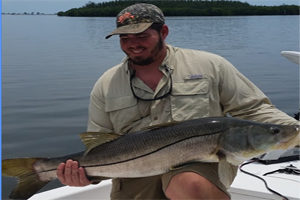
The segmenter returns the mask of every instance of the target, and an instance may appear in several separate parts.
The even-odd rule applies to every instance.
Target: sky
[[[26,12],[29,13],[34,12],[38,12],[48,14],[54,14],[60,11],[66,11],[72,8],[78,8],[83,6],[90,1],[95,3],[111,1],[112,0],[2,0],[2,13],[22,13]],[[276,5],[280,5],[284,4],[289,5],[300,5],[300,0],[239,0],[242,2],[247,2],[252,5],[265,5],[269,6]]]

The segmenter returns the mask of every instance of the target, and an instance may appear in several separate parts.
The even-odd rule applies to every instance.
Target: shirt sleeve
[[[100,81],[97,81],[90,95],[89,113],[87,129],[88,132],[101,132],[106,133],[113,132],[113,127],[109,117],[109,115],[105,110],[105,100],[102,94],[101,89],[101,85]]]
[[[250,120],[268,123],[283,124],[299,124],[299,121],[298,121],[276,108],[261,90],[259,89],[250,81],[235,68],[231,63],[226,60],[222,58],[223,60],[220,69],[221,72],[219,85],[221,106],[223,106],[224,112],[229,114],[234,117]]]

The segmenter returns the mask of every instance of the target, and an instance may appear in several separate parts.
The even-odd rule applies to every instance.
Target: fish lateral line
[[[76,160],[79,164],[79,167],[85,167],[83,168],[94,167],[99,167],[103,166],[114,165],[127,162],[141,158],[160,151],[161,150],[162,150],[176,144],[193,138],[202,137],[219,134],[229,129],[230,128],[225,128],[227,129],[219,130],[214,132],[201,135],[195,135],[181,139],[166,145],[161,147],[157,149],[142,155],[128,159],[119,161],[117,162],[113,162],[104,164],[86,165],[80,165],[80,161],[78,160]],[[58,170],[56,169],[58,168],[51,168],[51,169],[40,171],[35,169],[33,170],[35,171],[30,174],[27,174],[28,176],[36,174],[40,174]],[[35,162],[46,160],[50,160],[47,158],[40,158]],[[75,160],[74,159],[75,158],[69,157],[65,159],[65,162],[69,159]],[[82,155],[86,156],[89,154],[84,154]],[[114,141],[109,141],[112,142]],[[34,162],[33,165],[35,164]],[[34,168],[34,166],[32,167]]]
[[[124,163],[141,158],[160,151],[171,146],[176,144],[193,138],[202,137],[219,134],[229,129],[230,128],[226,128],[226,129],[221,130],[211,133],[209,133],[201,135],[196,135],[184,138],[171,143],[161,147],[157,149],[142,155],[124,160],[119,161],[117,162],[113,162],[104,164],[86,165],[80,165],[80,161],[77,160],[78,164],[79,162],[79,167],[85,167],[83,168],[93,167],[97,167],[113,165]],[[57,170],[57,168],[52,168],[47,170],[41,171],[36,171],[37,174],[40,174],[49,172]],[[71,159],[73,158],[69,157],[65,160]],[[84,153],[84,156],[86,156],[89,154],[85,155]],[[109,141],[112,142],[114,141]]]

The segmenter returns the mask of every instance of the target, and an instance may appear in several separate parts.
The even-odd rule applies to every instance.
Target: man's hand
[[[57,176],[61,183],[65,185],[72,186],[85,186],[91,184],[91,181],[88,180],[86,176],[85,171],[82,167],[78,167],[78,162],[76,161],[71,160],[67,160],[66,163],[62,163],[58,166],[57,171]]]

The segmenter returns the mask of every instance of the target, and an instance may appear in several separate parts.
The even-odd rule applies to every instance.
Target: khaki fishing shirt
[[[224,116],[229,115],[235,117],[256,121],[283,124],[296,124],[298,122],[284,113],[275,108],[267,97],[251,82],[244,76],[230,63],[225,59],[217,55],[203,51],[184,49],[167,45],[168,49],[167,55],[159,69],[164,75],[160,81],[155,91],[149,88],[143,81],[136,77],[132,78],[132,89],[130,83],[132,72],[129,68],[127,59],[105,72],[99,79],[92,90],[90,97],[88,131],[95,132],[114,132],[120,134],[136,131],[151,126],[163,123],[213,116]],[[140,97],[145,98],[153,98],[171,92],[168,96],[159,100],[151,101],[142,101],[134,97],[132,90]]]

